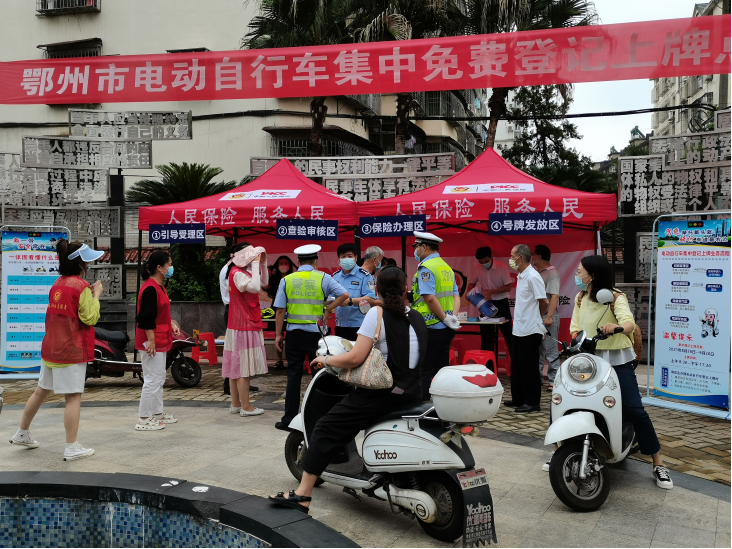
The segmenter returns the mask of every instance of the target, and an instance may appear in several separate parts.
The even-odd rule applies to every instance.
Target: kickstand
[[[359,501],[362,502],[363,500],[356,492],[353,488],[347,487],[343,487],[343,492],[348,494],[352,496]]]

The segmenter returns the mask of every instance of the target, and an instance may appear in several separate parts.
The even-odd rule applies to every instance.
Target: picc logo
[[[397,459],[397,453],[395,452],[388,452],[384,450],[380,452],[378,450],[374,450],[375,458],[377,460]]]

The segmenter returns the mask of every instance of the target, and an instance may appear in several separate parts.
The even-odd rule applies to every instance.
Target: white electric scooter
[[[550,482],[557,497],[566,505],[576,511],[591,511],[600,507],[608,497],[610,488],[607,464],[618,463],[627,457],[635,443],[635,433],[631,422],[623,420],[621,391],[611,364],[594,354],[597,342],[608,338],[599,327],[598,321],[597,336],[588,340],[584,331],[580,331],[569,345],[562,343],[563,349],[562,355],[574,354],[562,364],[555,378],[551,404],[552,424],[545,435],[545,444],[560,444],[550,461],[549,472]],[[597,301],[609,308],[614,296],[608,289],[597,292]],[[622,327],[617,327],[616,333],[622,332]]]
[[[462,379],[493,373],[482,365],[444,367],[434,379],[431,388],[435,402],[418,402],[384,414],[366,429],[360,452],[354,439],[338,453],[318,480],[316,486],[326,482],[342,486],[343,491],[360,500],[357,490],[370,497],[389,502],[392,512],[414,517],[427,534],[441,541],[452,542],[462,535],[465,522],[464,481],[475,485],[487,484],[484,470],[473,471],[476,462],[463,436],[478,436],[477,425],[494,416],[500,405],[503,389],[499,381],[492,387],[480,387]],[[291,431],[285,443],[285,457],[289,470],[298,481],[302,476],[301,461],[316,423],[347,395],[354,388],[338,379],[337,368],[328,366],[315,374],[305,393],[300,412],[289,425]],[[339,355],[352,350],[353,343],[339,337],[323,335],[318,351],[319,356]],[[457,392],[460,396],[436,395]],[[447,415],[439,414],[441,407]],[[460,392],[462,386],[468,392]]]

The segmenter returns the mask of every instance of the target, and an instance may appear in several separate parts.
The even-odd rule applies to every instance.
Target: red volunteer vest
[[[85,363],[94,360],[94,327],[84,324],[79,318],[79,304],[82,291],[89,286],[87,282],[76,276],[60,276],[51,288],[49,294],[49,304],[46,312],[45,325],[46,332],[43,339],[41,349],[41,355],[43,359],[52,362],[66,364],[72,364]]]
[[[156,282],[153,278],[149,278],[141,287],[137,300],[137,312],[139,315],[142,293],[147,287],[151,287],[155,288],[157,296],[157,315],[155,320],[156,324],[154,331],[156,352],[166,352],[170,350],[173,338],[172,333],[170,306],[170,301],[164,287]],[[147,336],[146,331],[139,328],[136,323],[135,340],[135,349],[142,351],[145,349],[143,345],[147,340]]]
[[[263,329],[263,323],[261,317],[261,310],[259,297],[259,293],[241,292],[236,288],[234,281],[234,275],[238,272],[246,272],[235,266],[230,271],[228,282],[229,286],[230,304],[228,322],[227,328],[245,331],[259,331]]]

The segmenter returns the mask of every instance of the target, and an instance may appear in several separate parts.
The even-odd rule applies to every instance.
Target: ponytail
[[[158,266],[165,266],[170,260],[170,255],[168,252],[161,250],[157,250],[151,254],[146,262],[142,264],[140,273],[143,280],[147,280],[156,272]]]
[[[80,257],[75,257],[69,261],[68,256],[79,249],[83,243],[73,242],[70,243],[67,239],[61,239],[57,240],[56,247],[59,263],[59,274],[63,276],[83,276],[86,272],[86,265]]]
[[[377,279],[377,289],[385,310],[400,316],[404,316],[406,303],[404,296],[406,289],[406,275],[403,270],[396,266],[386,266],[380,270]]]

